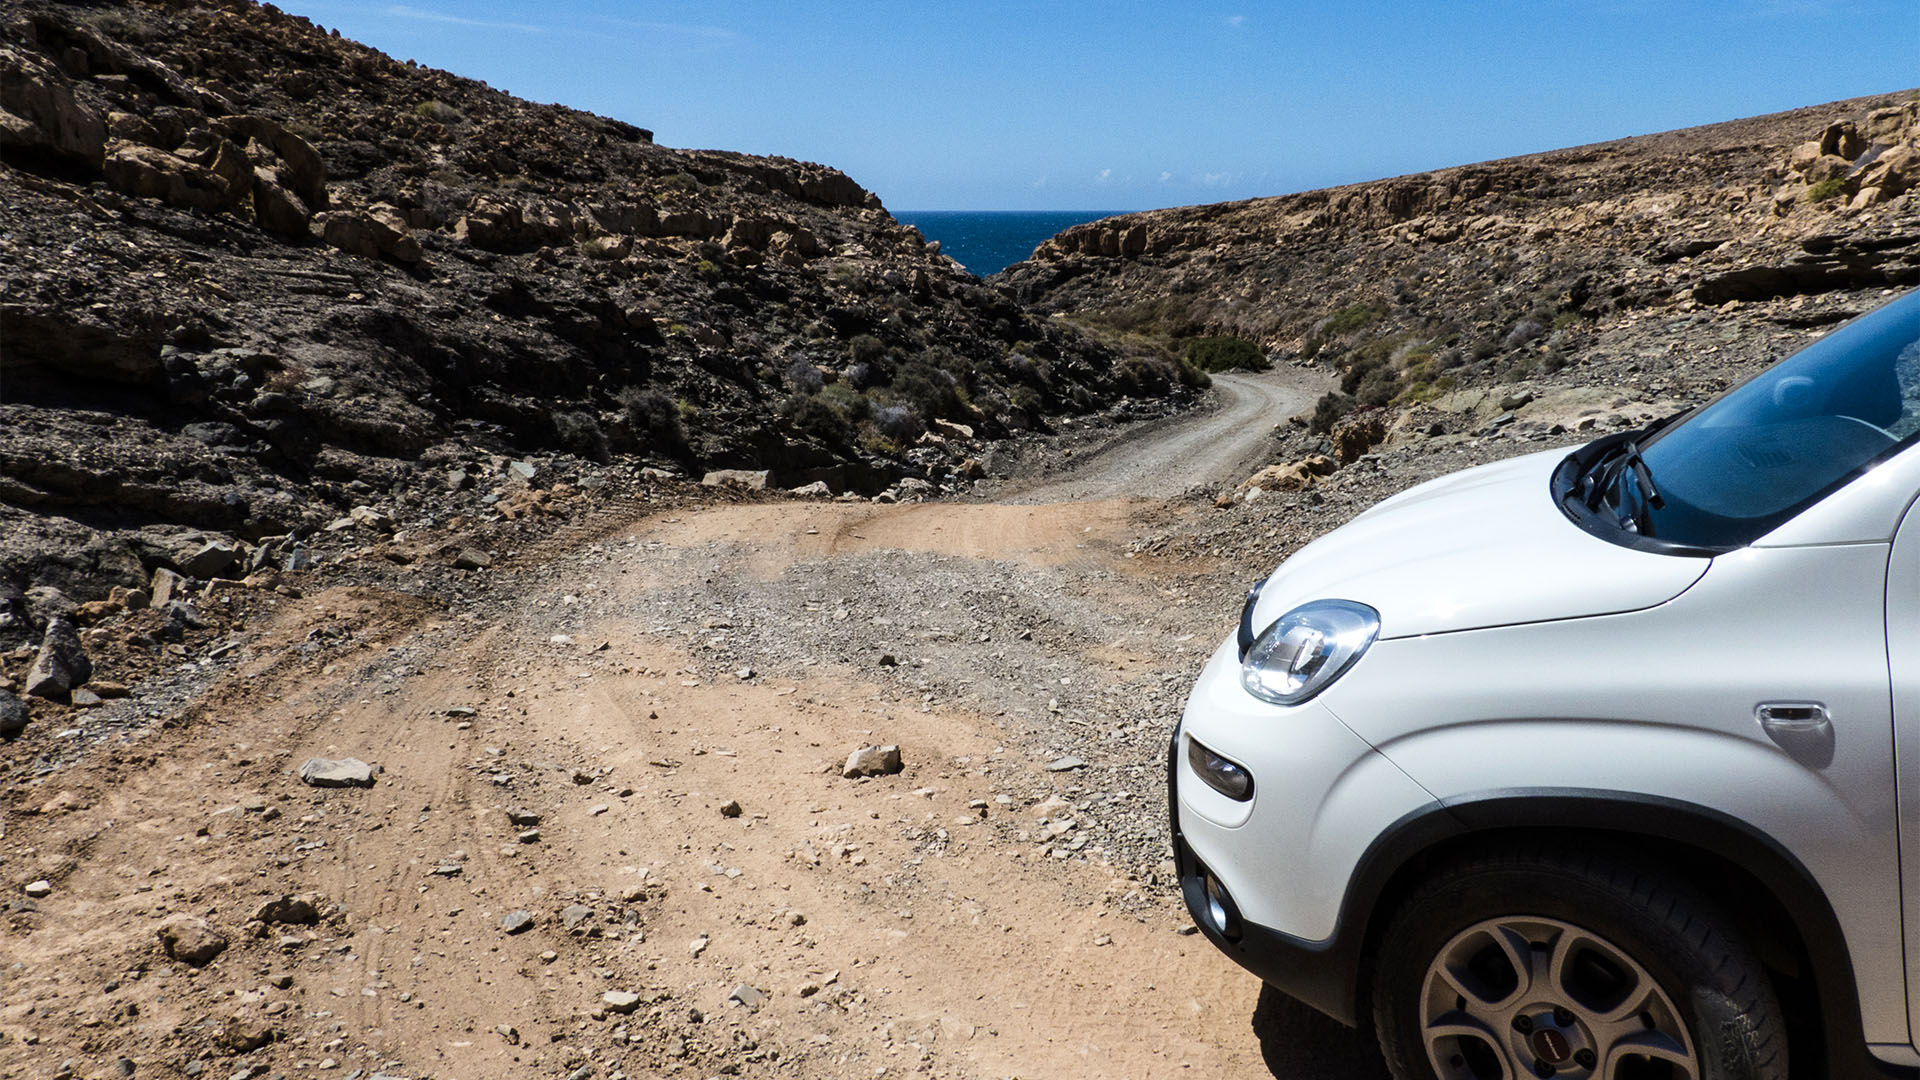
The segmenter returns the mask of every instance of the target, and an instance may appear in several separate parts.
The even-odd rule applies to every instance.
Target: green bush
[[[622,406],[628,426],[647,443],[657,448],[676,453],[687,448],[687,435],[684,425],[684,417],[688,412],[687,403],[676,401],[658,389],[630,386],[616,394],[616,401]]]
[[[896,396],[913,406],[921,416],[953,418],[964,415],[966,410],[955,379],[952,375],[919,357],[904,365],[894,379],[891,386]]]
[[[1171,365],[1145,356],[1129,356],[1122,359],[1114,368],[1115,379],[1120,389],[1129,396],[1163,396],[1171,389],[1175,373]]]
[[[1342,309],[1334,313],[1326,319],[1323,325],[1324,332],[1331,336],[1344,335],[1367,326],[1379,318],[1381,312],[1365,304],[1356,304]]]
[[[824,375],[816,365],[804,358],[797,358],[789,366],[785,375],[785,381],[794,392],[802,394],[818,394],[824,387]]]
[[[875,364],[885,356],[885,346],[878,338],[868,334],[861,334],[851,339],[848,344],[848,354],[851,362],[857,364]]]
[[[873,421],[879,432],[897,445],[904,445],[926,430],[925,421],[913,407],[903,404],[893,404],[882,407],[875,411]]]
[[[435,100],[427,100],[419,103],[413,109],[414,115],[418,118],[444,124],[456,124],[464,118],[459,110],[448,104]]]
[[[1330,391],[1317,401],[1308,428],[1314,434],[1325,435],[1329,433],[1334,424],[1354,409],[1357,403],[1353,397],[1336,391]]]
[[[825,386],[818,396],[837,410],[851,422],[857,424],[870,418],[874,407],[872,399],[865,394],[858,392],[843,381]]]
[[[1809,201],[1816,202],[1822,202],[1832,200],[1844,194],[1845,188],[1845,180],[1837,177],[1823,180],[1811,186],[1806,193]]]
[[[579,411],[553,413],[552,420],[557,440],[565,449],[581,457],[600,462],[604,462],[610,459],[610,446],[607,438],[595,418],[590,413]]]
[[[854,426],[845,414],[828,399],[818,395],[799,393],[791,396],[781,405],[780,414],[797,433],[830,446],[845,446],[851,444],[855,437]]]
[[[1084,318],[1088,323],[1122,334],[1174,337],[1186,336],[1198,330],[1191,296],[1169,295],[1146,300],[1127,306],[1088,313]]]
[[[1185,347],[1185,358],[1203,371],[1216,372],[1237,370],[1260,371],[1270,367],[1270,363],[1260,348],[1252,342],[1239,338],[1223,336],[1192,339]]]
[[[1012,406],[1024,414],[1031,420],[1037,420],[1044,411],[1045,405],[1045,398],[1040,392],[1029,386],[1020,385],[1011,388],[1008,395]]]

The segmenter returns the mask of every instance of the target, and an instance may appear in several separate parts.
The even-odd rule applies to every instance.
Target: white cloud
[[[403,5],[390,5],[382,12],[388,16],[486,29],[509,30],[526,33],[547,33],[547,27],[520,23],[477,20],[419,9]]]
[[[1095,177],[1095,182],[1103,184],[1112,182],[1112,176],[1113,170],[1110,168],[1103,168]]]
[[[1246,16],[1242,15],[1227,16],[1225,20],[1226,24],[1237,29],[1245,27],[1246,21]]]
[[[1162,171],[1159,176],[1159,182],[1165,184],[1171,181],[1173,174],[1169,171]]]
[[[1222,187],[1228,184],[1232,179],[1232,174],[1227,172],[1204,173],[1197,178],[1197,182],[1203,187]]]
[[[707,25],[611,19],[606,21],[615,25],[662,35],[696,39],[711,44],[730,42],[736,39],[737,34],[733,31],[722,27]]]

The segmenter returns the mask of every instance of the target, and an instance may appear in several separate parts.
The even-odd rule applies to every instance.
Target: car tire
[[[1750,950],[1706,898],[1672,878],[1611,857],[1538,848],[1489,854],[1452,865],[1417,887],[1393,915],[1372,963],[1373,1018],[1384,1056],[1398,1080],[1482,1080],[1486,1077],[1686,1077],[1692,1080],[1785,1080],[1788,1066],[1786,1030],[1771,983]]]

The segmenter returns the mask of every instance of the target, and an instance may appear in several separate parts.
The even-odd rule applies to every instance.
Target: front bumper
[[[1180,824],[1178,788],[1183,731],[1176,729],[1169,748],[1168,777],[1170,827],[1176,867],[1182,895],[1190,914],[1202,934],[1230,958],[1274,988],[1349,1026],[1357,1026],[1359,951],[1353,935],[1336,934],[1324,941],[1307,941],[1241,918],[1236,902],[1227,893],[1223,904],[1219,894],[1209,895],[1208,884],[1211,874],[1186,843]]]

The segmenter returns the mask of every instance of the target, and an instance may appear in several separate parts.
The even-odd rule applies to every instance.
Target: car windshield
[[[1681,422],[1648,439],[1639,452],[1646,469],[1630,469],[1620,481],[1622,502],[1640,502],[1640,532],[1675,543],[1716,549],[1749,544],[1909,442],[1920,432],[1920,292],[1912,292],[1831,333]],[[1658,498],[1650,498],[1643,481],[1650,479]]]
[[[1616,443],[1586,465],[1588,489],[1605,488],[1601,509],[1609,510],[1621,529],[1672,546],[1725,550],[1752,542],[1920,436],[1920,292],[1907,294],[1848,324],[1676,424]]]

